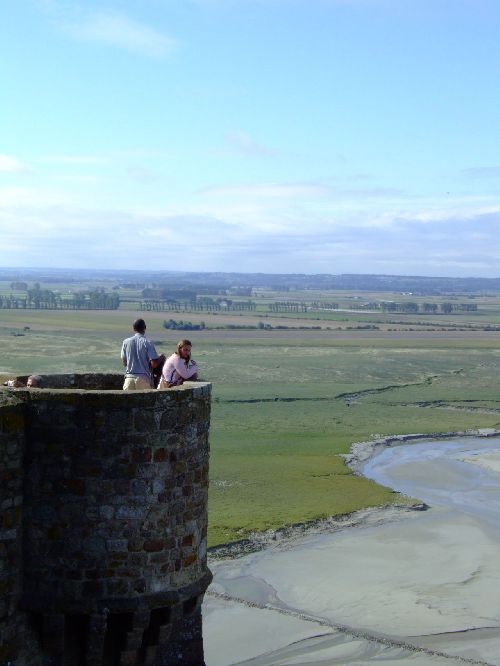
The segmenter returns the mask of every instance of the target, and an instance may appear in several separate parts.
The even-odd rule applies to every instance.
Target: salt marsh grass
[[[214,384],[211,433],[210,540],[211,545],[243,538],[251,531],[268,529],[402,500],[396,493],[351,473],[339,455],[347,452],[353,442],[399,433],[455,431],[479,427],[500,427],[500,347],[497,333],[422,333],[377,331],[341,333],[326,330],[266,333],[201,331],[189,333],[204,378]],[[121,340],[129,334],[134,313],[128,311],[102,312],[4,311],[0,311],[0,372],[5,376],[35,372],[122,371],[119,355]],[[171,352],[180,333],[167,331],[161,327],[163,314],[143,313],[148,323],[148,333],[160,351]]]

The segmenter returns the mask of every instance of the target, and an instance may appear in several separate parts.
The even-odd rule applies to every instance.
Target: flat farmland
[[[203,378],[214,384],[211,432],[210,545],[242,539],[249,533],[345,513],[365,507],[404,501],[398,494],[351,473],[341,457],[353,443],[384,435],[452,431],[483,427],[500,427],[500,332],[481,330],[389,330],[391,323],[379,330],[235,330],[167,331],[161,325],[170,313],[144,312],[149,334],[159,350],[169,354],[178,338],[189,337],[194,342],[194,355],[201,367]],[[119,355],[121,340],[129,334],[136,311],[31,311],[0,310],[0,371],[3,377],[34,372],[122,371]],[[258,317],[216,315],[209,321],[227,319],[228,323],[257,322]],[[362,325],[364,319],[351,314],[346,326]],[[195,313],[182,313],[181,318],[195,322]],[[303,327],[304,320],[293,320]]]

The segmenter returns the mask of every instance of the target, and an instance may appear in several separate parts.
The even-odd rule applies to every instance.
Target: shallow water
[[[215,576],[203,609],[206,659],[208,666],[236,664],[398,664],[403,663],[428,664],[455,663],[500,664],[500,575],[497,568],[500,551],[500,439],[459,438],[400,445],[385,449],[365,465],[362,473],[378,482],[422,500],[433,507],[430,511],[399,514],[393,510],[385,512],[385,522],[378,511],[361,527],[284,541],[257,553],[211,565]]]
[[[413,444],[388,448],[376,456],[363,467],[362,472],[365,476],[410,496],[417,497],[433,507],[441,506],[454,509],[479,519],[489,521],[495,528],[499,526],[500,508],[500,439],[458,438],[454,440],[440,441],[429,441]]]

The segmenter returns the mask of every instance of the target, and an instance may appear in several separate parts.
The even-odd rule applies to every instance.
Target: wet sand
[[[239,558],[211,563],[215,576],[204,606],[204,631],[207,666],[222,666],[232,664],[418,664],[500,664],[500,571],[498,565],[500,550],[500,438],[461,438],[427,441],[389,447],[371,446],[377,453],[372,458],[369,451],[351,461],[368,477],[424,501],[433,508],[426,511],[377,510],[365,513],[358,527],[283,539],[263,550]]]

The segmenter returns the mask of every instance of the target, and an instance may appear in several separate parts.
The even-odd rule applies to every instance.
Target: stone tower
[[[210,384],[192,382],[168,391],[122,392],[122,375],[45,375],[43,389],[5,389],[0,392],[0,506],[3,514],[0,529],[0,664],[15,666],[82,666],[203,665],[200,603],[211,578],[206,559],[208,469],[208,435],[210,416]]]

